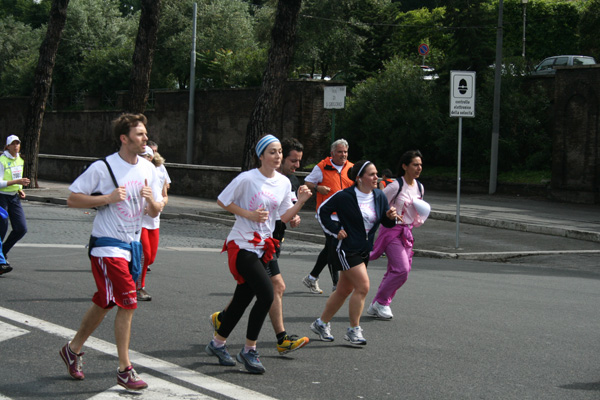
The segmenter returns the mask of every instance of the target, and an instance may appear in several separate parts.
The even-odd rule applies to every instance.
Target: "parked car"
[[[424,74],[423,79],[426,80],[435,80],[439,78],[439,74],[435,73],[435,69],[429,66],[424,65],[420,65],[420,67]]]
[[[590,65],[597,64],[594,58],[589,56],[575,55],[562,55],[560,56],[555,56],[546,58],[535,67],[531,74],[534,75],[549,75],[557,73],[554,67],[561,66],[567,66]]]
[[[322,76],[322,74],[316,73],[311,76],[312,75],[308,73],[306,74],[299,74],[299,78],[302,79],[322,80],[331,80],[331,77],[327,76],[326,75],[323,79]]]

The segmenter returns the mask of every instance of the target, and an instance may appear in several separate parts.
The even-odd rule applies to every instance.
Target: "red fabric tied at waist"
[[[273,256],[278,248],[280,247],[279,240],[269,237],[264,240],[264,248],[263,246],[264,253],[262,259],[266,266],[273,258]]]
[[[226,241],[223,247],[222,252],[228,252],[228,263],[229,269],[234,278],[238,284],[243,284],[245,281],[243,277],[238,273],[237,268],[237,257],[240,249],[238,245],[234,241],[230,241],[228,244]]]
[[[277,248],[279,248],[279,240],[270,237],[263,240],[258,233],[254,232],[254,238],[248,242],[254,244],[255,247],[262,247],[264,253],[261,259],[266,264],[272,260]],[[226,241],[221,252],[228,252],[228,262],[229,270],[239,285],[245,283],[244,278],[239,273],[237,269],[237,258],[240,248],[233,240],[228,243]]]

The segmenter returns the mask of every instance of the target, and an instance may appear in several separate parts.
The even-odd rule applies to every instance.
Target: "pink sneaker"
[[[142,380],[138,375],[131,365],[122,372],[117,369],[117,381],[119,385],[129,390],[139,390],[144,389],[148,387],[147,383]]]
[[[74,353],[70,348],[68,342],[59,352],[60,355],[67,367],[69,373],[73,379],[79,380],[83,380],[85,377],[82,371],[82,366],[83,362],[82,360],[83,352],[78,354]]]

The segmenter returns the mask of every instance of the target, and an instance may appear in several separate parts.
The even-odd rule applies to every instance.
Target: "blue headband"
[[[259,140],[256,146],[256,153],[258,157],[260,157],[269,144],[270,144],[274,142],[281,142],[275,136],[271,135],[267,135],[265,136]]]

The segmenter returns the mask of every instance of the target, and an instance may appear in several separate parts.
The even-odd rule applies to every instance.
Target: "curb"
[[[496,220],[470,216],[460,216],[460,222],[462,223],[517,231],[555,236],[595,242],[600,243],[600,233],[598,232],[580,230],[567,228],[555,227],[550,227],[519,222]],[[456,218],[455,214],[447,212],[433,212],[429,215],[432,219],[455,222]]]
[[[461,223],[540,234],[570,238],[600,243],[600,233],[556,227],[548,227],[516,222],[495,220],[478,217],[461,216]],[[414,255],[418,257],[483,261],[504,261],[512,258],[545,255],[586,254],[600,254],[600,250],[560,251],[500,252],[492,252],[456,253],[414,249]],[[235,220],[233,216],[218,213],[203,211],[199,211],[198,214],[186,213],[162,213],[160,218],[169,219],[178,219],[182,218],[197,221],[222,224],[228,226],[233,226]],[[286,237],[318,244],[323,244],[323,235],[300,232],[292,230],[286,230]],[[31,201],[61,205],[66,205],[66,199],[42,196],[28,195],[26,200]],[[431,212],[430,218],[438,220],[456,222],[455,214],[447,212]]]

